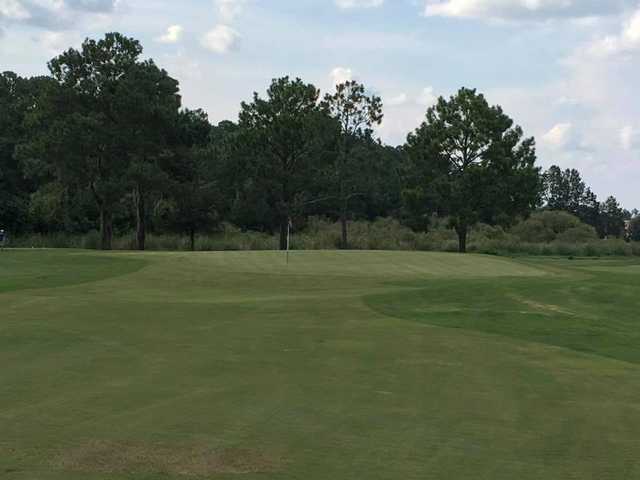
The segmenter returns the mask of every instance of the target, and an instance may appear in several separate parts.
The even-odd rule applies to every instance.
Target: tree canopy
[[[348,248],[348,230],[347,223],[353,201],[358,197],[365,196],[371,187],[371,178],[376,175],[375,164],[369,159],[366,144],[373,141],[374,127],[381,124],[383,118],[381,98],[375,95],[368,95],[365,86],[355,81],[348,81],[337,85],[334,93],[326,95],[322,105],[337,123],[339,127],[336,149],[328,167],[326,170],[329,189],[338,206],[337,211],[340,219],[342,232],[341,247]]]
[[[241,104],[239,125],[249,161],[245,165],[248,175],[253,175],[254,184],[264,192],[267,204],[274,210],[280,233],[280,249],[286,248],[287,229],[292,217],[309,199],[307,194],[309,183],[323,167],[326,148],[330,148],[334,137],[332,131],[334,126],[319,104],[319,90],[311,84],[306,84],[299,78],[292,80],[288,76],[272,81],[265,99],[254,93],[253,101]]]
[[[523,131],[497,106],[490,106],[483,95],[474,90],[463,88],[448,100],[441,97],[436,104],[427,111],[426,119],[420,127],[408,137],[406,150],[414,170],[416,183],[407,193],[413,204],[422,210],[450,217],[452,225],[458,233],[460,252],[465,252],[469,228],[481,220],[487,223],[506,224],[518,216],[530,213],[539,202],[541,190],[539,170],[536,166],[535,141],[531,138],[523,138]]]

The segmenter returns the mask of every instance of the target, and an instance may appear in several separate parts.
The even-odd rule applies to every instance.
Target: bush
[[[557,241],[569,243],[583,243],[597,239],[597,234],[594,228],[590,226],[585,224],[580,225],[575,227],[572,227],[562,232],[557,235],[555,240]]]
[[[575,217],[567,216],[558,212],[542,212],[506,232],[503,228],[480,224],[474,227],[469,233],[468,252],[497,255],[545,255],[579,257],[623,256],[640,255],[640,242],[625,243],[621,240],[598,240],[590,226],[575,222]],[[373,222],[355,221],[349,223],[349,248],[357,250],[409,250],[458,252],[458,239],[454,229],[448,228],[445,218],[434,222],[429,232],[415,232],[394,219],[380,218]],[[197,235],[195,239],[196,251],[273,250],[278,248],[278,235],[256,232],[243,232],[232,225],[226,224],[220,232]],[[308,219],[306,226],[303,230],[293,231],[291,247],[297,250],[326,250],[339,248],[341,239],[341,225],[324,218],[313,217]],[[100,244],[100,232],[92,231],[84,235],[53,234],[49,235],[30,235],[11,240],[11,246],[45,248],[74,248],[97,249]],[[158,234],[152,233],[147,236],[147,249],[162,251],[186,251],[190,249],[189,236],[177,234]],[[129,233],[113,237],[114,250],[135,250],[135,234]],[[536,238],[550,238],[553,231],[553,241],[531,241]]]
[[[590,226],[583,223],[576,217],[564,211],[547,211],[535,212],[531,217],[515,226],[511,229],[511,233],[518,237],[522,242],[541,243],[550,243],[555,241],[568,242],[584,242],[597,239],[596,231]]]
[[[82,236],[81,244],[81,248],[86,249],[99,249],[101,242],[101,237],[99,231],[94,230]]]
[[[32,234],[13,238],[9,237],[8,242],[11,247],[24,248],[83,248],[83,240],[84,236],[61,233],[54,233],[52,234]]]
[[[630,221],[629,228],[629,235],[631,240],[636,242],[640,242],[640,216],[636,216]]]

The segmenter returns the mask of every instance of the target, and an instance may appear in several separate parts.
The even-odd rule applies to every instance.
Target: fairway
[[[179,253],[110,253],[52,250],[7,250],[0,253],[0,479],[42,480],[314,479],[615,480],[640,478],[640,265],[633,260],[510,259],[492,256],[402,252],[292,252],[288,266],[279,252]]]

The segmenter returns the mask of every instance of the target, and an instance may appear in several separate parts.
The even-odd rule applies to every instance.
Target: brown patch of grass
[[[575,316],[575,313],[556,305],[542,303],[515,295],[512,295],[512,299],[513,298],[530,307],[534,309],[546,311],[548,312],[562,314],[570,316]]]
[[[91,473],[158,473],[191,476],[203,476],[215,474],[234,474],[267,473],[279,470],[284,463],[283,457],[254,450],[234,448],[214,450],[201,446],[192,446],[188,447],[141,443],[105,441],[93,441],[83,445],[63,452],[54,462],[56,467],[68,471]]]

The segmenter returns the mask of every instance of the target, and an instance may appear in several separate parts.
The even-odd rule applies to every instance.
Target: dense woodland
[[[13,235],[99,232],[99,248],[111,250],[114,236],[135,231],[135,247],[144,250],[148,234],[185,234],[194,249],[196,236],[233,225],[243,232],[263,232],[278,236],[280,248],[285,248],[289,224],[301,231],[318,217],[339,225],[339,246],[349,248],[352,222],[387,218],[417,233],[440,227],[454,230],[459,251],[466,251],[470,231],[478,225],[524,232],[537,222],[550,221],[539,210],[569,212],[570,216],[560,218],[574,230],[586,229],[602,238],[640,239],[640,221],[611,197],[601,203],[576,171],[553,167],[544,173],[537,164],[535,144],[499,106],[491,106],[478,91],[463,88],[449,99],[442,98],[426,112],[424,121],[399,148],[385,145],[376,138],[375,129],[383,120],[382,100],[356,81],[345,82],[323,97],[315,86],[289,76],[273,80],[265,95],[256,94],[241,104],[238,122],[225,121],[213,126],[203,111],[182,108],[178,82],[151,60],[143,60],[140,42],[112,32],[100,40],[86,40],[79,50],[70,49],[48,62],[49,76],[23,78],[12,72],[0,73],[0,225]]]

